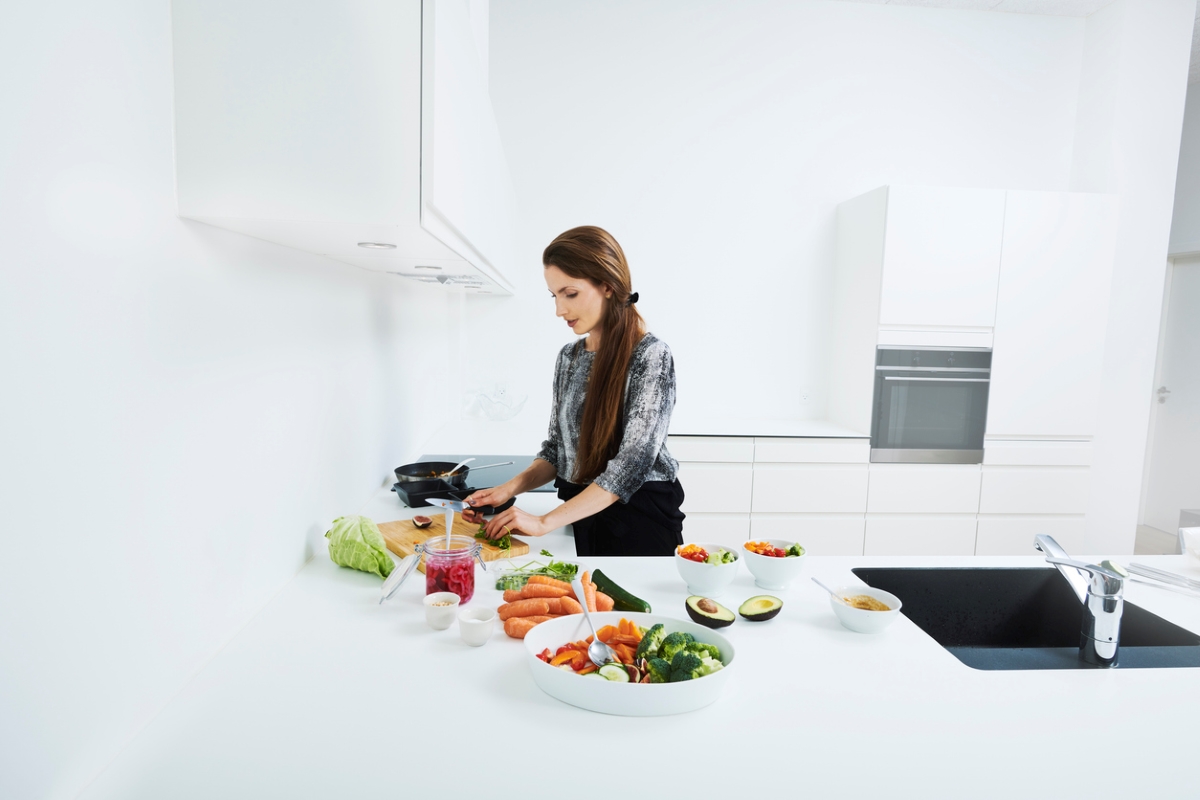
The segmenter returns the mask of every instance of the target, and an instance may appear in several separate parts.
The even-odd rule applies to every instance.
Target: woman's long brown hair
[[[569,277],[587,280],[601,289],[606,286],[613,291],[602,312],[600,345],[591,370],[583,408],[580,438],[577,450],[576,473],[570,480],[581,483],[592,480],[603,472],[609,460],[617,454],[623,435],[621,422],[627,373],[634,348],[645,334],[644,322],[636,307],[630,304],[631,282],[629,267],[622,249],[615,239],[603,229],[592,226],[581,226],[560,234],[543,252],[543,265],[556,267]]]

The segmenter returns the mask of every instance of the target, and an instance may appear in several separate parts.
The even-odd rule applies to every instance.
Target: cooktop
[[[481,466],[499,462],[514,461],[510,466],[495,467],[478,472],[472,471],[468,476],[468,484],[476,488],[485,488],[499,485],[514,477],[530,465],[535,456],[530,455],[480,455],[472,454],[431,454],[422,455],[416,460],[421,462],[434,461],[446,461],[457,463],[465,458],[473,456],[476,460],[467,466]],[[555,492],[552,482],[532,490],[536,492]]]

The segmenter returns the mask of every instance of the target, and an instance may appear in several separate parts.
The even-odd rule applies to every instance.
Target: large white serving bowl
[[[736,561],[722,564],[711,564],[692,561],[681,556],[677,546],[674,558],[678,572],[687,585],[688,592],[692,595],[715,597],[721,595],[736,576],[742,556],[746,552],[735,546],[727,546],[714,543],[695,542],[690,544],[696,544],[710,554],[722,548],[733,553]]]
[[[851,607],[830,595],[830,604],[835,614],[843,626],[858,633],[878,633],[892,623],[899,614],[902,604],[899,598],[888,592],[879,589],[861,586],[844,586],[837,589],[838,596],[868,595],[886,604],[891,608],[887,611],[872,611]]]
[[[747,567],[755,579],[755,584],[761,588],[772,590],[783,590],[800,575],[807,555],[780,558],[758,554],[746,549],[743,544],[741,553]],[[783,540],[757,540],[766,541],[773,546],[786,550],[796,543]]]
[[[645,628],[663,622],[667,633],[678,631],[690,633],[698,640],[716,645],[721,651],[724,668],[703,678],[675,683],[655,684],[620,683],[578,675],[550,665],[537,658],[537,654],[548,648],[552,653],[564,644],[586,638],[592,633],[581,614],[560,617],[537,625],[529,631],[524,640],[527,657],[535,682],[547,694],[566,703],[592,711],[620,716],[659,716],[689,712],[706,706],[717,700],[734,669],[734,648],[729,640],[712,630],[692,622],[655,614],[615,612],[596,612],[591,615],[597,627],[616,624],[624,617]]]

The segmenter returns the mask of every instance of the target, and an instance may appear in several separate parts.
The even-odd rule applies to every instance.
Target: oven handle
[[[990,382],[990,378],[961,378],[939,377],[915,377],[893,376],[884,376],[882,380],[889,381],[903,381],[940,382]]]

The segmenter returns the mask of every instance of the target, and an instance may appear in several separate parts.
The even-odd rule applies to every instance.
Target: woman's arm
[[[475,492],[466,498],[465,503],[473,505],[484,505],[499,506],[518,494],[538,487],[554,479],[558,473],[554,465],[540,458],[535,458],[531,465],[513,478],[501,485]],[[483,516],[465,508],[463,514],[464,521],[472,524],[483,522]]]
[[[529,536],[541,536],[551,531],[600,512],[617,501],[619,497],[594,484],[589,485],[578,495],[542,516],[531,515],[514,506],[496,515],[485,524],[488,537],[493,539],[501,537],[506,533],[518,533]]]

